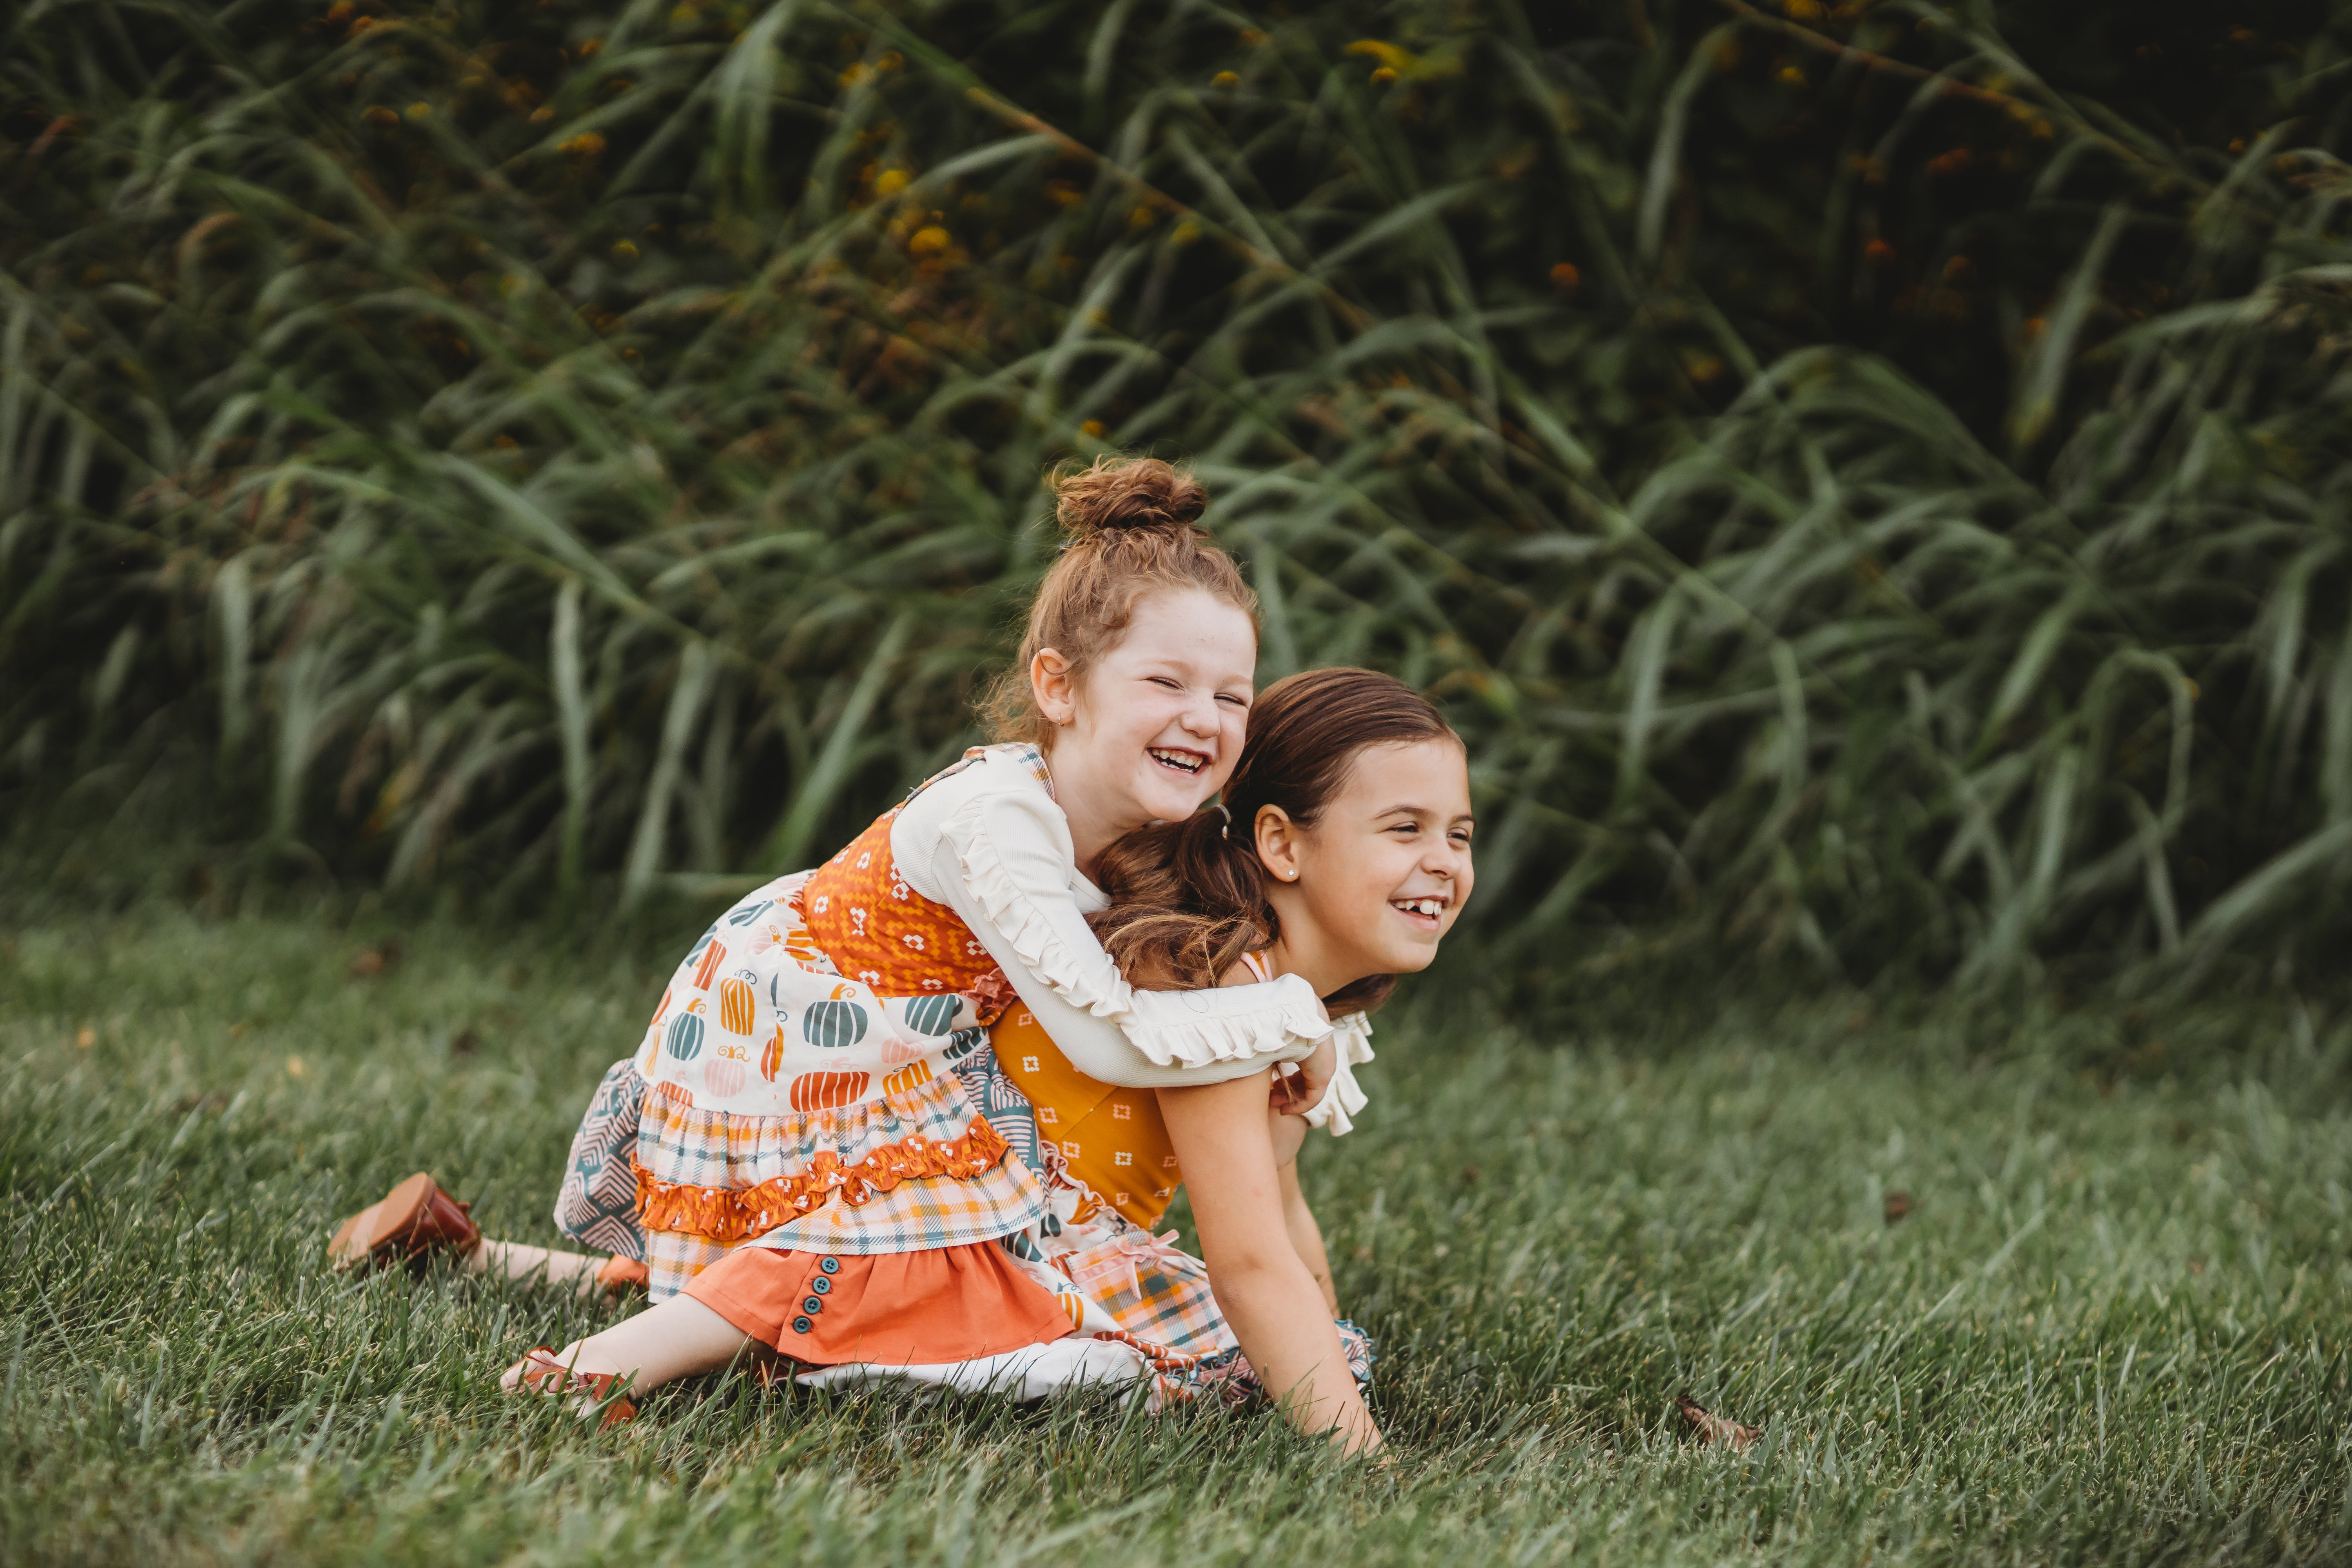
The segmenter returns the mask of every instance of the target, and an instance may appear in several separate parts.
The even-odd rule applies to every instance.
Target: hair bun
[[[1077,542],[1117,531],[1134,530],[1191,530],[1206,508],[1208,495],[1189,473],[1158,458],[1102,456],[1085,468],[1057,476],[1055,481],[1057,523]]]

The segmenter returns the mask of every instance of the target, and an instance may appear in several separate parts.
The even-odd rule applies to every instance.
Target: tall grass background
[[[1534,994],[1643,965],[1733,962],[1808,981],[2165,985],[2323,965],[2352,932],[2352,647],[2347,613],[2352,340],[2351,4],[2276,4],[2170,19],[2146,7],[1644,0],[1591,4],[824,3],[31,0],[0,26],[0,791],[24,889],[162,884],[230,897],[296,879],[521,910],[712,893],[805,860],[973,736],[969,703],[1051,552],[1039,475],[1061,457],[1142,449],[1193,462],[1266,605],[1262,679],[1325,661],[1376,663],[1431,690],[1469,738],[1482,807],[1480,963]]]

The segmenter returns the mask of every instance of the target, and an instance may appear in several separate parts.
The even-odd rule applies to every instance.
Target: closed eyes
[[[1215,701],[1246,711],[1250,705],[1251,698],[1234,693],[1219,692],[1215,696]],[[1163,677],[1146,677],[1147,681],[1171,690],[1181,691],[1184,689],[1183,684],[1174,678]]]

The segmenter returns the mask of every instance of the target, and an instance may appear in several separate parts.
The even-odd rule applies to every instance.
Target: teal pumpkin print
[[[866,1032],[868,1022],[866,1010],[853,1000],[828,999],[810,1005],[802,1020],[802,1034],[811,1044],[823,1048],[843,1048],[856,1045]]]
[[[971,1054],[985,1038],[986,1032],[978,1026],[955,1031],[943,1053],[943,1058],[951,1064]]]
[[[704,1018],[691,1012],[681,1012],[673,1018],[667,1033],[667,1047],[669,1055],[679,1060],[690,1060],[698,1056],[702,1048],[705,1028]]]
[[[936,1036],[949,1033],[961,1004],[961,998],[954,994],[917,996],[907,1003],[905,1012],[907,1023],[912,1030],[927,1036]]]

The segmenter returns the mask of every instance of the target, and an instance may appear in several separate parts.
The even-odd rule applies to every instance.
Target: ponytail
[[[1122,972],[1157,984],[1183,989],[1212,988],[1244,955],[1271,943],[1278,927],[1265,892],[1265,874],[1246,835],[1229,833],[1226,808],[1213,805],[1181,823],[1157,825],[1128,833],[1108,848],[1097,862],[1096,879],[1112,902],[1109,909],[1091,918],[1094,929]]]

